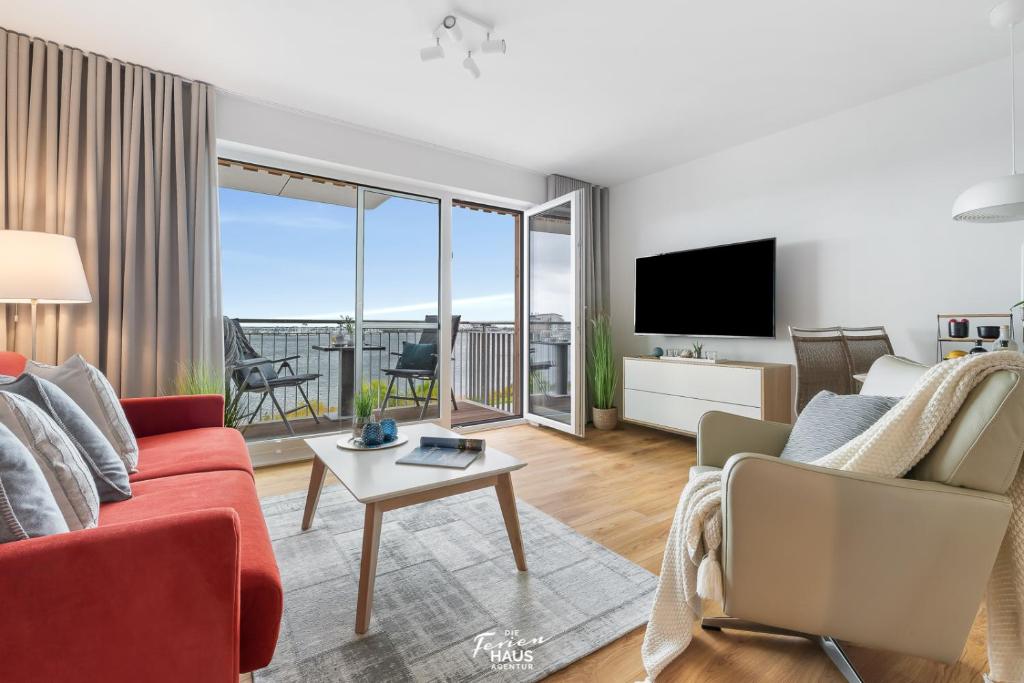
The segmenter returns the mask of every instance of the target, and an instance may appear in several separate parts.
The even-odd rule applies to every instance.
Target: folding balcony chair
[[[424,317],[426,322],[434,325],[423,330],[417,343],[413,345],[403,341],[403,351],[390,353],[398,358],[395,367],[382,370],[383,374],[390,378],[381,409],[383,415],[391,398],[411,400],[418,406],[423,399],[419,420],[425,418],[437,377],[438,359],[438,342],[437,315],[429,315]],[[411,396],[393,396],[392,392],[396,381],[404,378]],[[455,342],[460,322],[461,315],[452,315],[452,352],[454,352]],[[429,382],[425,397],[418,396],[414,383],[416,380]],[[458,405],[452,388],[451,399],[454,409],[458,411]]]
[[[296,355],[278,359],[269,359],[260,355],[251,345],[238,320],[224,316],[225,371],[230,377],[236,389],[231,405],[236,407],[243,394],[260,394],[261,398],[253,411],[239,418],[248,420],[240,431],[245,432],[255,419],[268,396],[281,417],[290,436],[295,434],[287,416],[301,410],[302,405],[286,412],[275,394],[276,389],[296,388],[315,422],[320,423],[303,387],[309,382],[320,377],[318,373],[295,374],[291,363],[302,356]]]

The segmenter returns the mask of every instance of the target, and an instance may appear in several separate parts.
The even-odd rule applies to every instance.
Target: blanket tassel
[[[697,576],[697,592],[702,598],[711,600],[719,603],[723,602],[723,583],[721,567],[713,552],[709,552],[702,560],[699,566]]]

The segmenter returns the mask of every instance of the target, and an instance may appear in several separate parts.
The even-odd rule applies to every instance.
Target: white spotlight
[[[478,79],[480,77],[481,73],[479,68],[472,56],[471,50],[463,62],[463,67],[470,72],[474,79]]]
[[[436,46],[427,47],[420,50],[421,61],[429,61],[443,58],[445,55],[443,47],[440,44],[440,38],[436,37]]]
[[[461,42],[463,36],[461,28],[457,24],[457,20],[455,16],[451,15],[446,15],[442,23],[443,28],[445,29],[449,37],[456,43]]]
[[[488,54],[505,54],[507,50],[505,39],[491,39],[490,33],[488,33],[487,38],[481,45],[481,52]]]

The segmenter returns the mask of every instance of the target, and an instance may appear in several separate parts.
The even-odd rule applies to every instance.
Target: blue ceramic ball
[[[364,446],[375,446],[383,444],[385,442],[383,429],[380,423],[371,422],[364,425],[361,436]]]
[[[381,421],[380,424],[383,434],[385,443],[393,441],[397,438],[398,432],[397,424],[394,419],[387,418]]]
[[[652,355],[657,358],[661,358],[664,354],[664,350],[660,347],[655,346],[652,352]]]

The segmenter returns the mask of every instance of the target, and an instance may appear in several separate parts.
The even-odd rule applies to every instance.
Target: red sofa
[[[260,509],[246,444],[237,430],[223,428],[223,397],[214,395],[127,399],[121,401],[140,446],[139,471],[131,476],[133,496],[129,501],[102,504],[98,528],[0,544],[0,681],[173,681],[238,683],[238,674],[267,666],[274,654],[282,612],[282,587],[267,528]],[[0,374],[19,375],[25,366],[23,355],[0,351]]]

